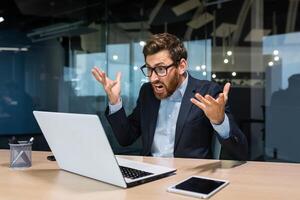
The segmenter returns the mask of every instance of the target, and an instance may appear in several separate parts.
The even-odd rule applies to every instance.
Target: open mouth
[[[164,85],[162,84],[154,84],[152,85],[156,93],[160,93],[164,92]]]

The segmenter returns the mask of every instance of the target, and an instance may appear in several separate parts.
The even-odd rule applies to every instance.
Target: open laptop
[[[52,112],[34,111],[33,113],[55,157],[60,168],[64,170],[88,177],[125,188],[151,181],[167,176],[175,172],[176,169],[129,160],[115,156],[112,150],[102,125],[97,115],[80,114],[62,113]]]

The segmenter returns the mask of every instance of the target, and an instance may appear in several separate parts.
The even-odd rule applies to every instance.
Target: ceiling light
[[[0,47],[0,51],[17,51],[15,52],[20,51],[28,51],[28,48],[26,47],[19,48],[15,47]]]
[[[279,59],[279,56],[275,56],[274,59],[274,61],[279,61],[280,57]]]
[[[269,67],[270,65],[270,67],[274,65],[274,62],[270,61],[268,64]]]
[[[208,75],[207,74],[206,71],[203,71],[202,74],[204,76]]]
[[[212,74],[212,78],[215,79],[216,78],[216,74]]]
[[[23,48],[19,48],[19,51],[28,51],[28,48],[24,47]]]
[[[232,76],[234,77],[238,74],[236,72],[232,72]]]
[[[146,42],[142,40],[139,42],[140,46],[144,47],[146,44]]]
[[[198,0],[190,0],[186,1],[176,6],[172,7],[173,12],[178,16],[188,12],[189,11],[196,8],[201,5],[200,1]]]
[[[201,65],[201,69],[204,70],[206,69],[206,65],[202,64],[204,65]]]
[[[273,55],[278,55],[279,53],[279,51],[278,50],[274,50],[273,53]]]
[[[226,58],[224,60],[225,65],[226,64],[230,61]]]
[[[214,16],[206,12],[206,13],[201,14],[200,16],[194,19],[193,19],[187,23],[188,26],[194,29],[198,29],[203,26],[214,20]]]
[[[118,55],[114,55],[112,56],[113,60],[118,60]]]
[[[230,56],[232,55],[232,51],[228,50],[230,51],[227,51],[227,55]]]
[[[199,66],[197,66],[195,67],[196,71],[200,71],[201,69],[201,67]]]
[[[4,18],[2,17],[0,17],[0,23],[4,21]]]
[[[244,40],[244,41],[249,42],[261,42],[264,36],[270,35],[271,31],[270,29],[252,29],[247,35]]]
[[[237,25],[234,24],[222,23],[215,31],[210,34],[213,36],[224,38],[228,37],[237,29]]]
[[[29,33],[26,35],[34,42],[36,42],[43,41],[64,36],[70,37],[71,36],[77,35],[81,35],[98,31],[99,30],[95,27],[91,26],[87,26],[87,22],[82,20],[83,21],[79,21],[71,23],[59,23],[39,28],[35,29],[34,29]]]
[[[135,65],[133,68],[133,70],[137,71],[138,70],[138,66]]]

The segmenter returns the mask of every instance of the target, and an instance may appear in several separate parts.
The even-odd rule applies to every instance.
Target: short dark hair
[[[147,40],[146,44],[143,49],[144,59],[145,57],[145,60],[148,55],[152,55],[159,52],[163,50],[168,50],[168,51],[173,62],[177,63],[178,64],[181,59],[187,59],[187,51],[183,43],[179,38],[174,35],[167,33],[160,33],[158,34],[152,35],[148,41]]]

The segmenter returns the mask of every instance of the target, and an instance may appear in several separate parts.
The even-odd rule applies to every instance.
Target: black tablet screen
[[[200,193],[207,194],[211,193],[213,191],[220,186],[225,183],[225,182],[213,180],[196,177],[191,177],[191,178],[175,186],[176,189],[186,190],[187,191]]]

